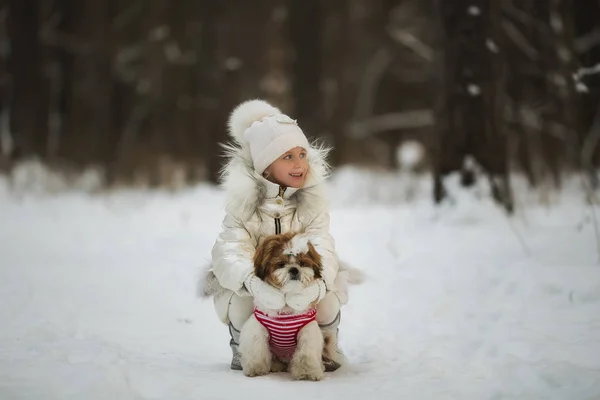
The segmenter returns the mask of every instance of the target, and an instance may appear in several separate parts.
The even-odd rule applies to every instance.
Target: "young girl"
[[[240,329],[253,312],[254,297],[269,308],[278,309],[287,304],[297,309],[304,308],[313,301],[318,301],[316,318],[325,336],[337,344],[337,334],[340,317],[340,305],[347,302],[346,291],[335,288],[334,283],[339,267],[333,239],[329,232],[329,214],[323,186],[329,167],[325,159],[326,150],[311,146],[303,132],[295,121],[275,107],[262,100],[251,100],[238,105],[230,116],[228,124],[234,143],[228,146],[228,161],[223,172],[223,185],[227,192],[226,212],[221,231],[212,250],[212,271],[224,290],[213,299],[219,319],[229,326],[233,356],[230,368],[241,370],[238,348]],[[323,277],[299,294],[286,298],[282,292],[254,276],[253,256],[258,243],[266,236],[290,231],[306,233],[323,260]],[[341,358],[323,359],[326,370],[333,371],[339,367]]]

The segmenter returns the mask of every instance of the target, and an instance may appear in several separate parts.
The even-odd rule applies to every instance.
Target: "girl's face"
[[[302,187],[305,181],[308,170],[308,166],[307,153],[305,149],[301,147],[295,147],[282,155],[269,166],[265,171],[266,178],[273,182],[285,187],[289,187],[298,188]]]

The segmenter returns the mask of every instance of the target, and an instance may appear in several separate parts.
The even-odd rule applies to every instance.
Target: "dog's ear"
[[[322,278],[322,268],[323,270],[322,262],[322,258],[310,241],[307,242],[308,250],[308,256],[313,260],[313,264],[312,266],[314,273],[314,277],[318,279],[318,278]]]
[[[281,241],[282,244],[290,241],[298,234],[295,232],[290,231],[290,232],[285,233],[278,235],[280,237]]]
[[[270,268],[270,260],[272,259],[275,252],[281,245],[282,238],[278,235],[272,235],[266,237],[256,250],[254,257],[254,273],[259,279],[264,280],[269,273],[268,269]]]

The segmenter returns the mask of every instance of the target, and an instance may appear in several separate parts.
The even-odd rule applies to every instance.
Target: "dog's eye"
[[[305,265],[306,264],[302,261],[299,261],[298,264],[300,267],[304,267]]]
[[[285,262],[278,262],[277,265],[278,268],[282,268],[285,267],[286,263],[285,265]]]

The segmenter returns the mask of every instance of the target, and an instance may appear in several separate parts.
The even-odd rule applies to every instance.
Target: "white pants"
[[[253,297],[249,296],[239,296],[231,291],[226,291],[214,298],[215,309],[220,320],[227,325],[232,324],[235,329],[240,330],[245,322],[253,314]],[[328,292],[322,300],[316,306],[317,311],[316,320],[319,325],[328,325],[334,321],[340,311],[341,303],[337,294],[333,292]]]

